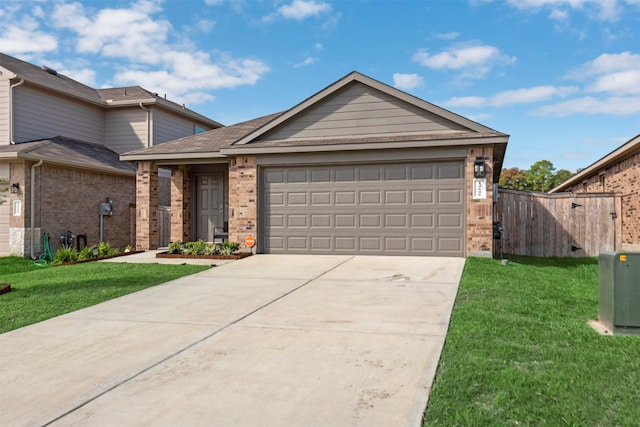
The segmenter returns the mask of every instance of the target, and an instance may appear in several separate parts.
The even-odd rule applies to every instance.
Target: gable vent
[[[49,67],[43,65],[42,67],[41,65],[41,69],[55,76],[58,74],[56,70]]]

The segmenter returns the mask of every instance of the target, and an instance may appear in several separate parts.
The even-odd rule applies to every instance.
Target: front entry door
[[[224,181],[222,173],[216,173],[209,175],[203,175],[198,177],[197,186],[197,238],[206,241],[213,241],[213,231],[214,227],[223,227],[224,221]]]

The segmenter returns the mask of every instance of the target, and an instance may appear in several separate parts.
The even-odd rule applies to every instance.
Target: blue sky
[[[584,168],[640,132],[640,0],[395,0],[237,0],[39,1],[17,0],[0,7],[0,51],[40,65],[45,65],[96,88],[137,85],[166,96],[227,125],[290,108],[354,70],[362,73],[511,136],[504,167],[527,168],[537,160],[550,159],[558,169]]]

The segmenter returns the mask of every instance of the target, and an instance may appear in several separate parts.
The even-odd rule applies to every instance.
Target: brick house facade
[[[620,196],[622,212],[618,213],[622,223],[621,250],[629,250],[640,251],[640,135],[638,135],[558,186],[549,192],[554,193],[564,192],[579,193],[613,193]]]
[[[228,221],[229,240],[241,243],[242,250],[252,250],[243,244],[249,235],[257,240],[256,252],[277,253],[345,253],[464,256],[491,256],[493,252],[493,184],[497,182],[508,140],[507,136],[399,91],[358,73],[352,73],[288,111],[170,142],[157,147],[125,153],[120,159],[137,162],[137,249],[146,250],[158,248],[157,199],[155,195],[157,168],[161,166],[172,170],[172,205],[171,241],[195,240],[199,237],[211,241],[211,229]],[[224,170],[222,181],[225,197],[218,196],[218,186],[211,187],[208,178]],[[486,178],[474,177],[474,166],[479,160],[485,168]],[[482,182],[485,190],[479,197],[473,193],[474,179]],[[340,120],[330,119],[312,123],[310,118],[341,115]],[[344,184],[344,175],[354,175],[353,185]],[[379,110],[389,110],[387,120],[379,120]],[[275,247],[283,240],[290,239],[290,247]],[[378,112],[366,110],[373,102]],[[277,235],[277,226],[289,237]],[[349,208],[339,204],[351,199]],[[291,181],[289,186],[275,176]],[[395,126],[393,116],[401,116]]]

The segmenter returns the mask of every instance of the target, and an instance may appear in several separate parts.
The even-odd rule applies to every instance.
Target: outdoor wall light
[[[19,183],[11,183],[10,188],[10,192],[13,194],[17,194],[19,191],[20,187]]]
[[[478,156],[474,162],[474,177],[477,178],[484,178],[486,175],[486,167],[484,162],[484,158]]]

